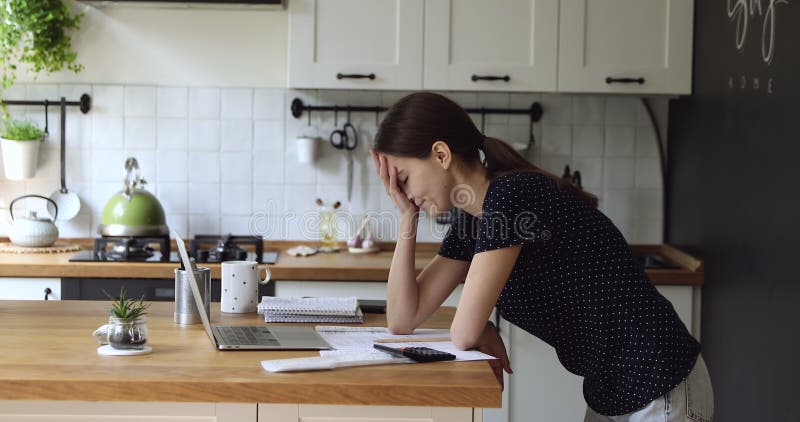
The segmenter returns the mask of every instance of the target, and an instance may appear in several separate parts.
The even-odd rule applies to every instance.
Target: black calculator
[[[406,347],[394,348],[378,344],[374,344],[374,348],[390,354],[409,358],[417,362],[424,362],[447,361],[454,360],[456,356],[450,353],[426,347]]]

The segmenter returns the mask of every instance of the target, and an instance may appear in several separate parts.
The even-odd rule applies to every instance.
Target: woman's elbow
[[[389,322],[387,327],[389,332],[394,335],[405,335],[412,334],[415,328],[409,324],[405,324],[397,322]]]
[[[477,347],[477,337],[465,333],[461,333],[451,332],[451,340],[454,346],[459,350],[468,350]]]

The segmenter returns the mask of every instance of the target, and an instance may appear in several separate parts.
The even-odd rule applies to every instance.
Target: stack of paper
[[[272,297],[264,296],[258,307],[258,312],[265,315],[265,322],[271,323],[286,322],[309,323],[319,322],[324,323],[363,323],[363,314],[358,305],[356,297],[320,297],[308,298],[286,297]]]

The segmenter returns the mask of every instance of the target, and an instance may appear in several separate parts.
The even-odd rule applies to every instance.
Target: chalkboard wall
[[[716,394],[717,421],[800,421],[797,392],[800,388],[800,232],[800,53],[800,1],[718,0],[695,0],[695,25],[693,95],[670,102],[667,241],[702,257],[706,263],[706,284],[703,289],[702,324],[703,353],[708,364]]]

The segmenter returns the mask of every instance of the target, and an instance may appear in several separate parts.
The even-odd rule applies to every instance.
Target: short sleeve
[[[464,261],[471,261],[473,256],[476,242],[477,227],[477,223],[475,218],[461,209],[454,208],[453,217],[450,227],[441,244],[438,254],[444,257]]]
[[[533,243],[537,238],[546,237],[550,234],[543,229],[544,223],[534,201],[541,200],[547,189],[543,186],[543,180],[530,174],[516,174],[506,177],[498,178],[493,182],[488,191],[483,205],[483,213],[477,224],[478,229],[475,253],[493,250],[523,244]]]

